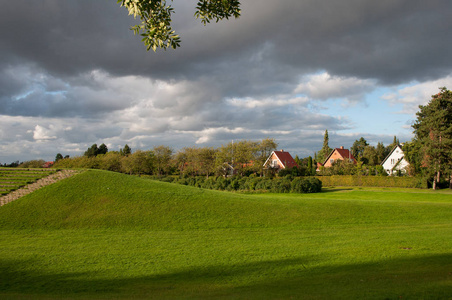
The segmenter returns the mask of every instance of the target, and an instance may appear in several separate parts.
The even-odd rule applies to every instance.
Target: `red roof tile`
[[[284,165],[286,168],[290,168],[298,166],[297,164],[289,152],[281,151],[274,151],[275,154],[278,158]]]

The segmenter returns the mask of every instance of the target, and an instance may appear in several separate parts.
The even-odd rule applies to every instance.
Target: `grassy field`
[[[452,194],[448,191],[441,192],[397,189],[330,189],[318,194],[239,194],[206,190],[166,183],[115,173],[91,170],[46,187],[0,208],[0,298],[9,299],[452,299]]]

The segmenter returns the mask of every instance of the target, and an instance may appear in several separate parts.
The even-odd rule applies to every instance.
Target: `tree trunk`
[[[433,184],[433,188],[435,191],[438,187],[438,185],[440,181],[440,174],[441,174],[439,170],[437,173],[437,174],[434,179]]]

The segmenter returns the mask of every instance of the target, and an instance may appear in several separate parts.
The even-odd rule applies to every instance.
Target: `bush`
[[[271,190],[273,185],[272,182],[272,180],[264,177],[265,178],[260,178],[262,179],[258,181],[255,186],[255,190]]]
[[[229,187],[228,185],[228,190],[233,190],[235,191],[239,189],[240,185],[239,180],[236,178],[231,181]]]
[[[222,177],[224,176],[218,176],[215,185],[215,189],[220,190],[226,190],[230,183],[230,180],[227,178]]]
[[[237,176],[230,178],[226,178],[222,176],[206,178],[202,176],[194,177],[185,177],[179,178],[172,176],[147,176],[148,178],[168,182],[172,182],[180,184],[209,189],[236,191],[251,191],[255,190],[264,191],[270,191],[276,193],[287,193],[291,192],[308,193],[320,192],[322,185],[321,181],[313,177],[297,178],[293,179],[292,175],[288,175],[283,178],[275,178],[273,179],[265,177],[243,177]]]
[[[204,181],[202,187],[203,188],[210,189],[214,189],[215,187],[216,182],[216,178],[214,177],[210,177]]]
[[[272,183],[272,187],[271,191],[273,192],[280,193],[289,193],[291,190],[291,175],[290,177],[289,175],[284,178],[280,178],[274,179]]]
[[[42,168],[45,163],[45,161],[43,160],[30,160],[32,161],[27,161],[20,164],[19,167],[20,168]]]
[[[322,183],[319,179],[312,177],[308,177],[304,178],[297,178],[292,181],[291,190],[292,192],[301,193],[312,193],[321,192],[322,184]]]

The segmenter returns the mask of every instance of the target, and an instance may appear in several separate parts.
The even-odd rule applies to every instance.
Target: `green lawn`
[[[0,298],[7,299],[287,299],[452,299],[452,194],[448,191],[441,192],[393,189],[330,189],[318,194],[238,194],[205,190],[102,171],[88,171],[42,189],[0,208]]]

